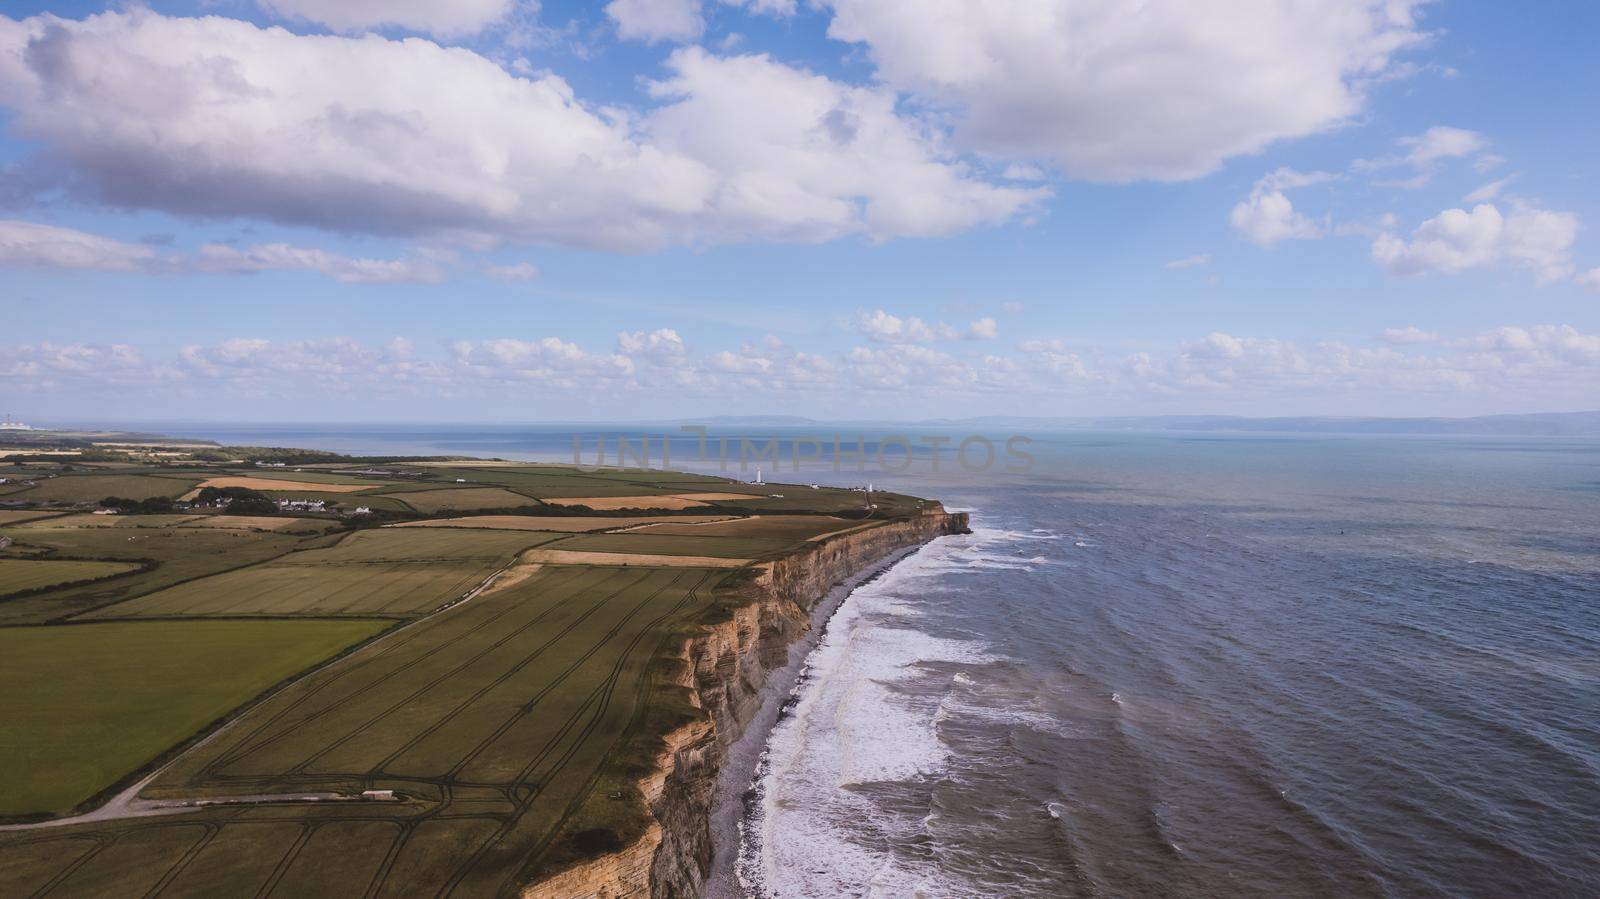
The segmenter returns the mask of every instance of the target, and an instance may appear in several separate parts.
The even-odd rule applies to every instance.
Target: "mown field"
[[[138,566],[131,563],[92,561],[22,559],[0,559],[0,596],[60,584],[98,579],[135,570]]]
[[[25,500],[31,502],[92,502],[110,496],[139,500],[155,497],[175,498],[189,491],[198,481],[191,478],[118,473],[114,474],[65,474],[39,481],[37,485],[8,495],[8,499]]]
[[[205,725],[288,676],[380,631],[388,622],[308,621],[304,622],[175,622],[119,623],[37,628],[0,628],[0,748],[0,816],[67,811],[189,738]],[[0,895],[22,895],[0,887]]]
[[[301,564],[275,561],[182,584],[80,616],[84,619],[269,616],[407,617],[428,612],[459,599],[500,567],[496,563],[479,560],[460,561]]]
[[[640,532],[625,532],[612,534],[587,534],[571,537],[550,548],[572,551],[675,556],[701,556],[750,559],[793,546],[797,541],[790,538],[715,536],[657,535]]]
[[[221,802],[174,812],[0,832],[0,896],[500,896],[554,865],[633,839],[649,819],[632,782],[663,731],[696,713],[662,677],[662,649],[728,596],[719,591],[748,574],[746,562],[923,507],[915,498],[857,492],[748,484],[672,472],[587,471],[548,465],[320,461],[294,470],[221,464],[66,472],[49,481],[52,506],[0,511],[0,588],[57,577],[134,572],[0,600],[0,818],[61,813],[126,786],[155,759],[171,760],[141,793],[143,803]],[[181,496],[204,482],[261,490],[268,498],[319,498],[377,513],[353,518],[333,512],[234,516],[215,508],[177,508],[172,515],[89,515],[100,497]],[[595,501],[597,510],[697,504],[698,511],[643,514],[568,511],[574,498]],[[471,512],[540,506],[545,514],[472,516]],[[367,789],[396,790],[400,802],[361,801]],[[361,475],[375,467],[393,478]]]
[[[115,528],[87,529],[34,529],[16,527],[0,529],[0,534],[16,541],[6,552],[40,552],[47,560],[52,554],[72,558],[157,563],[153,570],[0,602],[0,626],[54,621],[185,581],[261,562],[284,554],[310,540],[324,539],[266,532],[182,527],[132,531]]]
[[[726,520],[725,516],[704,515],[692,516],[621,516],[607,517],[561,516],[486,515],[460,518],[422,520],[395,524],[390,527],[473,528],[573,532],[608,530],[664,523],[706,523]]]

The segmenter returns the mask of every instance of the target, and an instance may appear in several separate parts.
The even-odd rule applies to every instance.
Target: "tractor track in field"
[[[514,790],[525,785],[531,773],[567,736],[575,725],[589,713],[598,695],[608,696],[626,660],[640,637],[636,636],[623,651],[609,673],[579,707],[569,714],[562,726],[519,774],[504,784]],[[477,858],[508,832],[541,792],[544,784],[557,774],[603,718],[603,704],[555,769],[549,772],[524,800],[512,799],[516,810],[500,819],[496,833],[475,852],[452,879],[452,883],[459,881]],[[608,631],[510,720],[513,724],[529,709],[603,648],[641,611],[659,596],[674,585],[675,580],[655,590],[639,602]],[[397,842],[368,892],[369,898],[381,892],[390,872],[416,825],[435,818],[443,805],[408,822],[409,826]],[[683,606],[694,593],[692,588],[671,609],[648,624],[640,636]],[[469,758],[458,763],[446,777],[439,779],[441,786],[447,790],[454,776],[470,762]],[[472,751],[472,758],[505,732],[503,727]]]
[[[373,647],[416,632],[417,626],[471,601],[491,587],[497,578],[512,566],[513,562],[491,574],[462,597],[428,614],[380,634],[359,648],[315,666],[247,704],[233,717],[183,751],[175,755],[95,809],[80,814],[31,823],[0,825],[0,833],[49,829],[76,824],[161,815],[192,810],[192,807],[172,806],[166,801],[140,800],[138,794],[158,777],[189,755],[215,740],[245,718],[250,711],[293,689],[298,685],[349,660],[362,656]],[[357,667],[371,659],[356,661]]]
[[[371,876],[364,894],[370,898],[382,894],[418,826],[429,821],[483,821],[497,827],[452,873],[436,895],[451,895],[470,875],[476,864],[503,842],[606,722],[622,675],[642,642],[701,595],[707,583],[725,572],[702,572],[671,606],[655,616],[628,640],[603,678],[510,782],[464,783],[456,778],[537,708],[543,700],[617,638],[643,610],[683,582],[676,578],[651,591],[560,673],[476,745],[441,778],[388,775],[383,769],[541,656],[623,592],[648,578],[648,569],[618,569],[594,584],[579,586],[580,574],[560,579],[557,588],[575,587],[574,594],[602,588],[606,595],[510,669],[488,683],[376,765],[366,775],[436,785],[442,792],[431,810],[399,820],[362,814],[343,814],[326,806],[314,821],[306,821],[254,895],[264,899],[276,890],[320,828],[336,822],[386,823],[396,830],[386,853]],[[215,759],[188,782],[270,780],[263,776],[231,777],[218,771],[429,659],[464,636],[491,626],[516,607],[496,611],[448,642],[440,644],[277,734],[265,735],[329,688],[389,653],[403,649],[423,633],[414,627],[481,594],[510,568],[511,564],[492,574],[464,597],[373,641],[388,644],[325,679],[257,725],[240,742]],[[232,721],[134,786],[130,800],[162,804],[162,808],[114,810],[96,821],[203,809],[194,802],[238,803],[236,812],[219,818],[164,822],[145,826],[204,828],[145,895],[154,898],[178,879],[220,832],[254,806],[290,801],[303,794],[199,800],[137,800],[137,792],[184,756],[220,735]],[[295,774],[382,720],[386,715],[545,620],[560,604],[556,603],[506,636],[296,766]],[[545,852],[595,787],[616,745],[606,747],[576,793],[535,844],[523,871]],[[501,795],[512,808],[498,813],[450,814],[455,798],[455,787],[485,788]],[[138,827],[132,825],[95,838],[96,843],[32,895],[43,897]],[[333,667],[332,662],[288,683],[253,707]],[[642,703],[636,701],[633,714],[622,724],[624,735],[633,727]],[[635,692],[642,698],[649,679],[641,678]]]
[[[553,605],[547,610],[450,669],[412,691],[312,755],[281,773],[274,773],[272,777],[305,774],[305,769],[326,755],[365,733],[392,713],[408,705],[439,685],[451,679],[470,666],[519,637],[538,624],[560,606]],[[607,594],[595,602],[558,632],[522,659],[513,670],[502,673],[488,684],[489,688],[499,685],[527,664],[533,661],[586,621],[610,600],[614,594]],[[445,715],[447,720],[479,696],[475,693],[472,697]],[[642,576],[623,586],[630,587],[642,580]],[[346,702],[342,702],[322,712],[343,706]],[[300,722],[301,726],[315,718]],[[404,749],[413,744],[409,740]]]
[[[195,784],[202,779],[227,780],[249,780],[280,775],[255,775],[233,778],[221,773],[219,769],[292,734],[295,728],[287,728],[258,742],[250,742],[325,690],[359,671],[361,667],[376,662],[389,651],[397,651],[423,635],[423,631],[417,630],[407,636],[412,639],[396,642],[316,685],[258,725],[236,745],[207,764],[190,782]],[[381,685],[391,679],[402,674],[450,647],[452,643],[443,642],[369,683],[331,705],[295,722],[295,727],[300,727],[324,713]],[[514,605],[508,605],[465,630],[457,640],[485,629],[516,609]],[[527,628],[536,624],[554,610],[554,606],[484,651],[491,650]],[[437,612],[428,618],[460,605],[459,601]],[[490,577],[496,578],[511,566]]]

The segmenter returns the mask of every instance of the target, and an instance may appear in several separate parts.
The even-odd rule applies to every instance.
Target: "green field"
[[[180,812],[0,832],[0,896],[311,896],[514,895],[534,877],[639,836],[651,818],[636,785],[670,729],[704,718],[688,697],[678,654],[691,630],[748,600],[749,559],[771,558],[817,537],[921,512],[923,500],[853,491],[750,484],[664,471],[582,471],[562,466],[375,463],[375,468],[416,474],[388,482],[333,469],[352,464],[330,460],[325,466],[269,470],[229,463],[73,473],[47,482],[55,494],[84,502],[31,523],[38,510],[0,517],[0,586],[140,569],[124,575],[0,601],[0,815],[63,814],[169,753],[172,762],[142,792],[144,802],[183,804]],[[274,498],[319,498],[376,510],[376,520],[335,515],[235,517],[202,507],[172,515],[88,515],[102,496],[176,495],[210,478],[304,481],[308,488],[269,491]],[[740,494],[703,514],[560,514],[431,520],[442,512],[539,506],[538,497],[621,497],[703,492]],[[393,631],[321,668],[318,663],[386,628]],[[402,802],[359,801],[366,789],[395,789]],[[340,493],[314,485],[365,484],[380,492]],[[214,737],[195,743],[208,726],[242,708]],[[540,557],[533,548],[596,554]],[[307,801],[307,794],[333,794],[346,800]]]
[[[56,512],[40,511],[8,510],[0,510],[0,527],[53,517],[60,514]]]
[[[138,500],[161,496],[175,498],[187,492],[197,483],[197,478],[118,474],[66,474],[40,481],[38,485],[14,494],[9,498],[34,502],[93,502],[109,496]]]
[[[388,622],[352,621],[299,622],[176,622],[120,623],[0,629],[0,722],[0,816],[67,811],[189,738],[201,728],[282,679],[380,631]]]
[[[186,522],[199,516],[184,514],[119,515],[101,515],[90,513],[73,513],[31,522],[27,526],[29,530],[76,528],[159,528]]]
[[[636,533],[643,535],[673,535],[695,537],[783,538],[798,542],[813,537],[861,526],[862,521],[823,516],[787,515],[770,515],[736,519],[719,522],[694,523],[690,522],[667,522],[638,529]]]
[[[89,613],[79,618],[104,619],[167,617],[312,616],[339,617],[405,617],[429,612],[461,597],[500,567],[499,562],[480,560],[457,561],[302,564],[277,561],[192,581]]]
[[[448,560],[477,559],[508,561],[519,551],[559,538],[558,533],[442,528],[383,528],[353,532],[332,546],[295,553],[293,560],[298,563]]]
[[[791,538],[663,535],[655,535],[644,532],[632,531],[612,534],[585,534],[572,537],[551,548],[572,551],[750,559],[793,546],[797,541]]]
[[[258,562],[284,554],[307,538],[273,533],[195,528],[175,528],[129,531],[117,528],[48,530],[19,527],[0,529],[0,533],[16,540],[11,550],[32,549],[69,557],[134,561],[153,560],[159,564],[153,570],[27,597],[0,601],[0,625],[54,621],[84,611],[181,582]]]
[[[320,500],[340,510],[349,510],[362,506],[377,510],[383,510],[401,512],[409,511],[409,506],[393,497],[357,492],[335,492],[300,490],[262,490],[272,500],[315,501]]]
[[[0,559],[0,595],[41,588],[54,585],[93,580],[133,570],[138,566],[129,563],[117,562],[62,560]]]
[[[463,487],[451,489],[415,490],[372,496],[363,494],[359,499],[363,502],[372,499],[386,499],[392,501],[399,501],[421,513],[431,514],[449,510],[468,511],[475,509],[489,509],[512,508],[538,505],[537,501],[528,496],[498,487]]]

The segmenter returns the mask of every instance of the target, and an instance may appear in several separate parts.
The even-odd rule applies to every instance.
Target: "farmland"
[[[379,631],[384,623],[359,622],[167,622],[40,628],[0,628],[0,675],[7,688],[0,692],[0,716],[8,734],[0,743],[0,815],[67,811],[184,740],[210,722],[289,675]]]
[[[523,530],[543,530],[563,532],[585,532],[670,523],[709,523],[728,520],[726,516],[653,516],[625,517],[487,515],[445,519],[432,519],[399,523],[391,527],[473,528]]]
[[[729,598],[750,564],[896,514],[918,514],[922,501],[885,496],[874,511],[860,492],[761,487],[672,472],[583,471],[565,466],[394,461],[347,463],[331,456],[298,469],[267,470],[236,462],[109,463],[122,468],[65,471],[5,498],[27,506],[0,511],[0,593],[0,607],[1,721],[0,817],[17,823],[94,807],[121,791],[105,818],[0,831],[0,895],[246,895],[489,896],[513,892],[536,871],[634,838],[649,820],[633,782],[664,729],[697,713],[663,682],[663,652]],[[337,508],[275,516],[256,499],[246,515],[180,499],[203,485],[240,488],[267,499],[325,499]],[[173,498],[170,514],[90,515],[106,496]],[[366,790],[395,790],[396,801],[363,800]],[[211,455],[250,459],[248,447]]]
[[[0,559],[0,596],[62,584],[94,580],[134,570],[139,566],[121,562],[21,559]]]

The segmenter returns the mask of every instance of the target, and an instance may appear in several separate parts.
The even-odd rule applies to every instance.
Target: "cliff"
[[[812,609],[835,586],[899,550],[967,530],[967,515],[932,507],[920,516],[832,536],[800,551],[766,563],[742,582],[729,588],[722,615],[695,627],[675,645],[668,686],[679,689],[695,711],[688,721],[664,734],[646,774],[636,784],[653,820],[623,847],[542,877],[524,887],[522,896],[598,899],[621,897],[687,897],[700,895],[712,862],[711,814],[716,780],[730,745],[737,740],[759,706],[767,673],[787,661],[789,647],[811,629]]]

